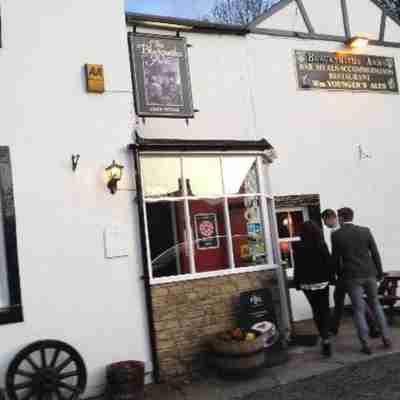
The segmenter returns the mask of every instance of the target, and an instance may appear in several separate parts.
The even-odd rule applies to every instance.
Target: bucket
[[[107,385],[107,391],[108,397],[112,400],[144,400],[144,378],[145,366],[143,362],[139,361],[123,361],[108,365],[106,369]]]

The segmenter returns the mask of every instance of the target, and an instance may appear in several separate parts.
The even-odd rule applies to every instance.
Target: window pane
[[[277,212],[277,220],[278,228],[279,238],[287,238],[291,237],[289,230],[289,213],[287,212]]]
[[[223,194],[222,181],[222,177],[220,161],[219,157],[211,156],[205,156],[203,157],[192,157],[184,158],[183,163],[184,176],[187,182],[188,192],[188,196],[201,196],[203,197],[219,195]]]
[[[225,193],[230,194],[248,194],[260,192],[259,188],[258,179],[256,158],[255,156],[249,157],[245,156],[223,157],[223,169],[224,177]]]
[[[141,158],[141,167],[144,185],[143,189],[145,196],[159,197],[170,196],[181,196],[181,172],[180,159],[177,157],[168,156],[152,157],[147,156]]]
[[[261,217],[260,197],[253,197],[249,198],[233,198],[229,199],[229,210],[235,262],[236,267],[255,266],[253,265],[267,264],[268,262],[265,246],[264,228]]]
[[[301,224],[304,222],[304,216],[302,211],[291,211],[290,214],[291,227],[292,233],[294,237],[298,237],[299,236]]]
[[[190,215],[195,244],[194,249],[196,272],[214,271],[229,268],[229,257],[225,227],[224,208],[224,203],[223,199],[200,199],[189,201]]]
[[[287,269],[292,268],[294,267],[293,262],[294,264],[293,257],[292,246],[291,242],[286,241],[282,241],[281,243],[280,241],[280,250],[281,254],[282,266]]]
[[[304,222],[304,217],[303,213],[300,209],[299,211],[291,211],[277,212],[277,220],[278,226],[279,238],[287,238],[298,237],[301,224]]]
[[[184,209],[183,201],[169,202],[146,203],[148,229],[149,235],[153,277],[162,277],[190,273],[189,255],[187,239],[188,236],[185,228]]]

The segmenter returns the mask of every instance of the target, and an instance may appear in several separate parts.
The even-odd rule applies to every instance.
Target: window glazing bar
[[[189,261],[190,269],[190,273],[193,274],[196,272],[195,260],[194,251],[193,230],[192,232],[190,213],[189,201],[187,197],[187,187],[184,173],[183,164],[183,157],[180,157],[181,173],[182,187],[184,198],[184,212],[187,238],[185,238],[188,247]]]

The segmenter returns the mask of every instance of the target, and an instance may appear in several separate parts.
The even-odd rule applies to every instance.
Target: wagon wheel
[[[66,343],[55,340],[45,340],[32,343],[19,352],[11,362],[7,371],[6,380],[6,388],[10,400],[68,400],[76,398],[84,391],[86,385],[87,377],[86,367],[82,358],[78,352],[72,347]]]

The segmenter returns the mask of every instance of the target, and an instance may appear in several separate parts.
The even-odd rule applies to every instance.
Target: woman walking
[[[329,339],[330,321],[329,294],[329,284],[333,279],[333,273],[330,260],[330,254],[323,237],[322,231],[317,224],[311,221],[304,222],[300,229],[300,235],[301,241],[293,243],[294,258],[295,262],[294,273],[294,282],[297,289],[303,291],[312,309],[314,320],[322,340],[322,345],[321,350],[323,355],[329,357],[332,355],[331,343]]]

